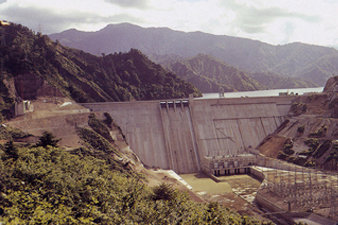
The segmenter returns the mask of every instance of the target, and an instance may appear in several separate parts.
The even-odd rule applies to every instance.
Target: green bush
[[[292,155],[294,154],[294,150],[292,149],[293,145],[293,141],[291,139],[287,139],[284,143],[283,150],[284,153],[288,155]]]
[[[147,187],[137,177],[127,177],[123,174],[115,170],[111,170],[109,165],[104,161],[91,156],[78,156],[49,145],[47,147],[17,148],[17,159],[14,164],[11,157],[1,157],[0,162],[0,211],[4,211],[0,217],[0,221],[6,224],[239,224],[262,224],[258,221],[248,216],[242,216],[235,212],[223,207],[216,203],[200,204],[190,201],[187,193],[181,193],[166,184],[159,185],[153,189]],[[6,155],[11,154],[7,151]]]
[[[88,123],[89,126],[96,132],[106,139],[111,142],[113,142],[113,140],[110,134],[110,131],[107,125],[103,122],[96,118],[96,117],[94,113],[91,113],[88,118],[89,118]],[[108,123],[108,119],[106,119],[107,121]],[[111,121],[112,123],[112,120]]]
[[[307,108],[307,107],[306,103],[294,103],[291,105],[290,112],[291,112],[296,116],[300,115],[306,112]]]
[[[311,154],[316,150],[319,144],[319,140],[316,138],[309,138],[304,141],[304,142],[308,147],[309,145],[309,150],[308,150],[310,153]]]
[[[55,139],[55,136],[50,132],[46,131],[42,133],[44,134],[39,138],[39,142],[35,145],[40,146],[41,146],[45,148],[49,145],[53,147],[57,147],[57,143],[62,139]]]
[[[310,133],[309,137],[316,137],[318,138],[323,137],[325,136],[327,131],[327,127],[324,125],[322,125],[317,131],[313,132]]]
[[[285,152],[279,151],[277,157],[279,159],[284,160],[290,155],[283,153]]]
[[[303,124],[301,127],[300,125],[297,129],[297,132],[301,134],[303,134],[305,129],[305,127]]]
[[[155,200],[173,200],[177,195],[176,191],[175,191],[171,185],[165,183],[161,183],[160,185],[154,187],[153,190],[154,193],[153,198]]]

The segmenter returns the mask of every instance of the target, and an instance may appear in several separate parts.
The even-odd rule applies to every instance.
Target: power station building
[[[250,168],[252,165],[256,165],[257,161],[257,157],[255,155],[251,154],[241,154],[239,155],[235,155],[213,156],[207,156],[203,157],[202,162],[202,169],[204,172],[212,174],[216,176],[225,175],[239,174],[243,174],[250,173]]]

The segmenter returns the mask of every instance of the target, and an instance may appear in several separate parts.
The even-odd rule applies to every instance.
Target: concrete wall
[[[171,155],[168,147],[170,140],[164,138],[164,130],[161,118],[161,111],[158,101],[150,101],[148,102],[134,102],[112,103],[102,103],[84,104],[82,105],[89,108],[93,111],[100,111],[108,112],[114,120],[121,128],[131,148],[144,164],[151,167],[154,166],[160,167],[164,169],[173,169]]]
[[[200,160],[205,156],[234,155],[241,153],[250,147],[256,147],[264,137],[273,132],[283,121],[291,105],[292,97],[266,97],[262,98],[210,99],[185,99],[186,104],[182,104],[182,100],[133,102],[113,103],[91,103],[82,105],[94,111],[107,111],[122,129],[132,149],[147,166],[153,166],[173,170],[177,173],[188,173],[200,171]]]

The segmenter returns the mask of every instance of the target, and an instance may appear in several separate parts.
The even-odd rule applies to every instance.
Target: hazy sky
[[[277,45],[293,42],[300,42],[328,46],[338,46],[338,0],[52,0],[0,0],[0,19],[20,23],[36,31],[41,29],[42,33],[49,34],[72,28],[87,31],[95,31],[101,29],[110,23],[128,22],[145,27],[168,27],[175,30],[186,31],[200,31],[208,33],[245,37]]]

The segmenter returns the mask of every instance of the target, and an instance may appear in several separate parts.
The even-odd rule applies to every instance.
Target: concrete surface
[[[200,159],[205,156],[230,155],[235,155],[243,152],[250,147],[254,148],[269,134],[273,133],[278,126],[283,122],[291,105],[292,97],[268,97],[225,99],[183,99],[188,104],[182,104],[182,99],[177,100],[133,102],[113,103],[95,103],[81,104],[93,111],[108,112],[117,124],[121,127],[132,149],[139,157],[145,165],[152,167],[159,167],[163,169],[171,169],[180,174],[197,172],[201,170]]]

